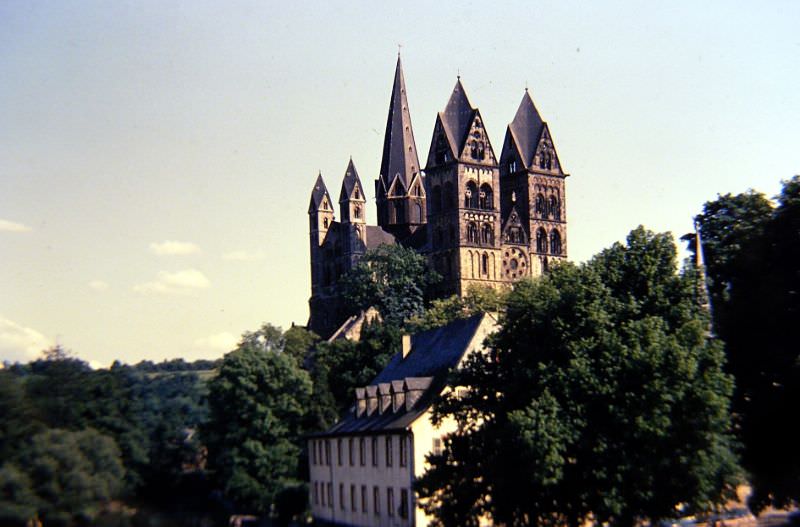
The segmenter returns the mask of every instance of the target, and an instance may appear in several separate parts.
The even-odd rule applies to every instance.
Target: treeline
[[[113,498],[122,498],[131,503],[191,500],[191,490],[198,483],[191,479],[203,473],[205,451],[197,435],[197,428],[208,419],[207,388],[194,372],[174,369],[175,361],[164,365],[168,370],[159,370],[159,365],[129,366],[117,362],[108,369],[93,370],[58,346],[45,352],[41,359],[25,364],[7,365],[0,373],[0,525],[22,525],[36,517],[46,525],[102,524],[104,508]],[[186,370],[205,369],[215,363],[204,361],[200,364],[186,363]],[[150,371],[170,371],[171,375],[153,376]]]

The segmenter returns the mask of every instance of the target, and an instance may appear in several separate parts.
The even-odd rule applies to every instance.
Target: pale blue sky
[[[459,72],[472,104],[480,108],[496,152],[527,84],[551,130],[563,166],[571,175],[567,182],[569,257],[581,262],[642,223],[653,230],[685,233],[703,202],[719,194],[755,188],[775,195],[782,180],[800,172],[800,2],[438,2],[333,2],[296,4],[271,2],[45,2],[9,0],[0,7],[0,360],[27,360],[37,349],[57,341],[87,360],[106,365],[114,359],[216,358],[244,332],[267,322],[285,326],[306,321],[309,290],[307,208],[310,190],[319,169],[335,197],[350,154],[368,190],[377,174],[397,48],[401,42],[410,110],[418,147],[424,164],[436,114],[445,104]],[[374,222],[374,202],[367,216]]]

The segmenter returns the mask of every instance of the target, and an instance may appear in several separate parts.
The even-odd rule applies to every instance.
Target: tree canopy
[[[583,265],[562,264],[540,279],[518,283],[509,297],[499,331],[490,341],[488,354],[472,354],[464,368],[454,375],[453,384],[467,388],[444,397],[435,407],[434,419],[454,418],[459,430],[446,437],[444,453],[429,457],[431,467],[417,484],[424,507],[443,525],[477,525],[483,515],[505,525],[556,524],[578,525],[587,519],[627,526],[642,518],[654,519],[673,516],[678,503],[695,510],[708,509],[732,491],[738,471],[730,428],[729,401],[732,379],[722,371],[724,356],[721,344],[707,335],[707,318],[695,299],[695,272],[677,274],[676,249],[670,235],[654,234],[640,227],[629,234],[626,245],[616,244]]]
[[[783,506],[800,503],[800,453],[797,449],[791,412],[800,405],[800,276],[800,175],[784,183],[776,206],[762,194],[752,191],[736,195],[727,194],[705,204],[697,218],[702,238],[715,331],[726,344],[729,369],[736,379],[734,410],[743,446],[743,465],[747,469],[754,491],[749,505],[757,511],[768,505]]]

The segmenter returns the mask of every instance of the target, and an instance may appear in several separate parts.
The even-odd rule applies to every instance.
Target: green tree
[[[444,525],[476,525],[483,514],[505,525],[556,524],[578,525],[589,519],[628,527],[641,518],[657,519],[674,515],[678,503],[695,510],[709,509],[732,491],[738,469],[733,451],[728,405],[732,381],[722,370],[723,354],[720,344],[706,335],[707,319],[695,300],[693,273],[676,273],[676,251],[670,235],[656,235],[640,227],[629,234],[626,245],[616,244],[584,265],[561,264],[541,279],[518,283],[509,297],[499,332],[491,339],[489,354],[473,354],[451,382],[468,388],[466,394],[444,397],[435,407],[435,419],[454,418],[459,430],[446,438],[444,454],[430,457],[431,467],[417,485],[425,508]]]
[[[14,479],[19,507],[35,507],[46,525],[70,525],[75,522],[86,522],[95,517],[102,506],[119,495],[123,486],[124,469],[119,449],[113,439],[94,430],[72,431],[52,429],[40,433],[32,437],[30,443],[16,458],[16,465],[4,465],[2,470],[6,477],[6,482]],[[31,500],[28,504],[23,500]]]
[[[407,328],[414,333],[442,326],[458,319],[468,318],[476,314],[486,312],[496,312],[502,310],[508,295],[508,291],[474,285],[470,285],[463,297],[456,295],[441,299],[435,299],[431,301],[429,307],[422,312],[412,317],[407,324]]]
[[[388,325],[402,326],[407,319],[423,311],[427,288],[440,280],[439,275],[427,267],[426,259],[414,250],[400,245],[381,245],[374,249],[367,251],[355,267],[342,277],[340,283],[343,288],[343,296],[349,312],[356,313],[374,306]]]
[[[703,212],[697,218],[703,241],[703,250],[707,269],[715,332],[725,341],[729,367],[736,380],[734,409],[743,446],[743,465],[747,469],[754,491],[749,505],[757,511],[768,505],[785,506],[800,503],[800,453],[796,448],[789,412],[800,404],[800,329],[796,323],[800,318],[800,200],[800,175],[784,183],[776,207],[761,194],[752,191],[734,196],[728,194],[704,205]]]
[[[246,335],[239,347],[225,356],[217,376],[209,384],[209,419],[204,428],[204,436],[209,449],[209,463],[228,496],[244,507],[260,513],[267,512],[281,488],[298,484],[302,436],[312,391],[311,382],[307,372],[299,368],[294,358],[277,350],[278,346],[266,345],[265,340],[250,338]]]

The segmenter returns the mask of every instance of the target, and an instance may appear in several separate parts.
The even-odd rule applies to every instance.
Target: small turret
[[[312,190],[310,203],[308,211],[310,222],[310,230],[312,249],[322,244],[329,229],[334,220],[334,210],[330,196],[320,172]]]
[[[340,212],[342,223],[361,224],[365,224],[366,200],[364,194],[363,186],[358,175],[357,171],[351,158],[348,164],[344,177],[339,198]]]

